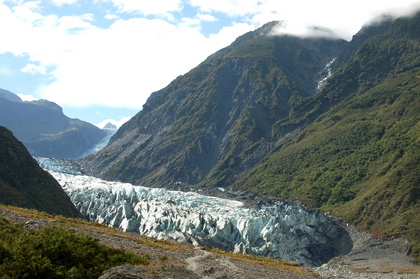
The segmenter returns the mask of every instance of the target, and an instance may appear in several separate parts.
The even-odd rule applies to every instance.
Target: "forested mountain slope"
[[[57,181],[47,172],[43,170],[29,153],[23,144],[16,139],[10,131],[5,128],[0,126],[0,203],[22,207],[35,209],[56,215],[61,215],[71,217],[82,217],[81,213],[76,209]]]
[[[311,206],[325,210],[365,229],[384,232],[388,235],[406,234],[415,243],[413,249],[415,253],[420,253],[420,217],[420,67],[420,18],[418,14],[415,18],[397,20],[388,26],[386,31],[365,41],[342,67],[337,70],[320,93],[295,106],[293,114],[287,120],[276,123],[275,128],[278,134],[300,125],[307,125],[305,129],[288,142],[281,144],[255,168],[236,183],[234,187],[302,201]]]

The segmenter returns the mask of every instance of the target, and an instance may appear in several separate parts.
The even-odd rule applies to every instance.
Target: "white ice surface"
[[[161,188],[151,188],[118,182],[111,182],[88,176],[59,172],[50,170],[50,172],[62,186],[77,208],[92,221],[96,221],[126,231],[138,232],[142,234],[160,239],[171,239],[243,253],[251,253],[257,255],[294,261],[307,265],[319,265],[329,259],[325,254],[331,253],[336,255],[343,252],[347,240],[344,230],[329,217],[319,211],[308,209],[291,202],[280,202],[256,209],[245,208],[242,203],[238,201],[206,196],[192,192],[171,191]],[[55,165],[54,170],[64,171]]]

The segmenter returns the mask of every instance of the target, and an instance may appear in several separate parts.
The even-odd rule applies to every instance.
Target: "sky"
[[[46,99],[60,105],[67,116],[80,119],[100,126],[113,119],[118,126],[140,111],[150,94],[165,87],[178,76],[186,73],[219,49],[227,46],[239,36],[273,20],[284,21],[284,32],[303,35],[309,26],[320,26],[329,28],[347,41],[366,23],[384,13],[400,16],[420,10],[420,0],[354,0],[350,1],[334,0],[155,0],[38,0],[32,1],[10,0],[0,0],[0,88],[13,92],[25,100]]]

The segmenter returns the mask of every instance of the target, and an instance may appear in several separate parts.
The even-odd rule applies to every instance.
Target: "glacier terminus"
[[[126,183],[105,181],[94,177],[82,175],[63,163],[42,158],[37,158],[40,165],[49,171],[61,185],[77,208],[91,221],[95,221],[124,231],[135,232],[159,239],[170,239],[223,250],[294,261],[305,266],[319,266],[336,256],[346,254],[352,249],[352,241],[341,220],[329,216],[319,211],[307,208],[292,202],[281,200],[254,208],[248,208],[240,201],[202,195],[198,193],[167,190],[163,188],[150,188]]]

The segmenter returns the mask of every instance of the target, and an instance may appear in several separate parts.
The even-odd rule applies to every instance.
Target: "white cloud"
[[[111,20],[115,20],[119,18],[119,16],[114,14],[107,14],[106,16],[105,14],[105,19]]]
[[[32,101],[37,100],[39,99],[31,95],[17,94],[19,98],[20,97],[22,100],[23,101]]]
[[[140,13],[146,15],[163,15],[169,12],[179,11],[182,7],[181,0],[155,0],[151,1],[131,0],[101,0],[105,2],[110,1],[113,5],[117,7],[120,12],[135,13]]]
[[[40,74],[45,75],[47,74],[46,69],[45,67],[36,65],[34,64],[27,64],[26,66],[21,69],[21,72],[33,74]]]
[[[39,13],[32,11],[37,7],[35,6],[27,5],[29,6],[19,6],[13,7],[13,11],[16,17],[24,21],[25,22],[29,22],[31,23],[36,21],[42,19],[42,15],[39,14]]]
[[[186,16],[176,22],[175,12],[183,7],[181,0],[140,1],[106,0],[96,0],[95,3],[111,3],[122,12],[133,12],[148,15],[157,14],[160,19],[134,17],[118,14],[121,18],[112,23],[110,27],[106,29],[95,26],[95,19],[102,17],[96,14],[84,13],[73,16],[45,15],[41,14],[40,1],[27,2],[11,9],[0,1],[0,53],[10,52],[18,56],[24,55],[30,57],[27,65],[20,70],[29,73],[47,73],[53,82],[49,84],[40,84],[36,92],[41,92],[38,97],[48,99],[62,105],[86,106],[96,104],[118,107],[129,107],[140,108],[151,93],[164,87],[176,77],[187,72],[217,50],[228,45],[239,36],[269,21],[276,20],[286,20],[288,32],[299,33],[306,32],[308,25],[317,25],[329,27],[349,38],[369,19],[385,11],[407,11],[408,4],[419,5],[418,1],[409,0],[372,2],[357,0],[347,3],[329,0],[307,1],[253,0],[217,0],[213,1],[191,0],[191,5],[199,9],[198,13]],[[235,22],[226,23],[224,27],[214,31],[207,37],[200,33],[201,22],[222,24],[219,12],[232,17]],[[115,20],[117,11],[110,9],[105,18]],[[4,67],[0,69],[2,75],[11,74],[11,70]],[[56,1],[56,5],[73,1]]]
[[[231,26],[226,26],[221,29],[218,33],[212,34],[209,36],[209,40],[222,47],[227,46],[233,42],[237,37],[255,29],[256,28],[252,25],[245,23],[238,23]]]
[[[200,23],[201,25],[201,20],[197,18],[182,18],[180,24],[186,26],[195,27],[199,27]]]
[[[198,13],[196,17],[202,21],[209,22],[215,22],[219,20],[214,16],[209,14],[204,14]]]
[[[254,0],[216,0],[212,1],[202,0],[191,0],[191,4],[204,12],[210,13],[215,12],[222,13],[235,18],[240,18],[246,22],[259,26],[269,21],[278,20],[287,20],[288,32],[301,34],[306,32],[308,26],[320,26],[329,28],[333,30],[338,34],[348,39],[362,27],[369,20],[383,13],[390,13],[397,16],[420,9],[420,1],[416,0],[402,0],[398,1],[394,0],[373,1],[357,0],[350,1],[322,0],[313,1],[303,0],[286,1],[276,0],[264,0],[260,1]]]
[[[69,5],[74,4],[78,2],[78,0],[50,0],[54,5],[58,6]]]
[[[90,27],[92,25],[88,22],[93,20],[93,15],[91,14],[85,14],[81,16],[64,16],[58,19],[59,28],[60,28],[64,30],[77,29],[85,29]]]
[[[39,9],[42,2],[42,0],[38,0],[34,1],[23,1],[22,5],[32,10],[37,10]]]
[[[59,62],[54,73],[56,80],[46,90],[43,97],[61,104],[77,105],[82,102],[86,104],[100,104],[112,106],[141,107],[151,93],[164,87],[177,76],[186,72],[197,65],[209,55],[225,45],[221,45],[220,41],[226,42],[228,40],[214,35],[210,40],[205,37],[195,28],[182,25],[177,26],[162,20],[133,19],[125,20],[119,19],[106,30],[90,27],[73,36],[75,41],[72,46],[68,45],[68,53],[64,52],[57,58]],[[233,27],[223,31],[220,36],[225,36],[228,32],[235,32]]]
[[[191,0],[191,5],[199,8],[201,11],[210,13],[215,12],[220,12],[226,14],[230,16],[243,16],[249,14],[254,14],[260,11],[261,7],[265,1],[249,0],[214,0],[210,1],[206,0]]]
[[[125,123],[133,117],[124,117],[119,120],[110,119],[106,119],[95,125],[96,126],[102,129],[109,123],[110,123],[114,125],[118,128],[119,128]]]

